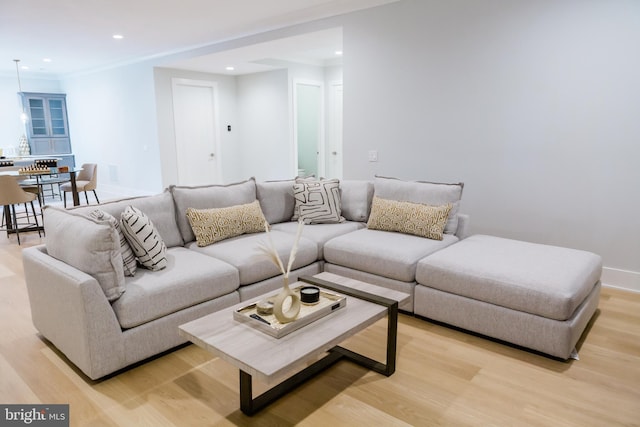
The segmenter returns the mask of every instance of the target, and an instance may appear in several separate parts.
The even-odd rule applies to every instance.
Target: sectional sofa
[[[267,235],[254,227],[237,230],[229,236],[215,236],[192,215],[240,215],[244,225],[247,210],[233,211],[238,207],[256,206],[270,227],[270,236],[282,259],[287,259],[297,227],[296,217],[306,215],[305,221],[317,213],[313,193],[298,192],[301,183],[294,180],[257,182],[253,178],[240,183],[194,187],[172,186],[160,194],[65,210],[47,206],[44,210],[46,244],[23,250],[23,260],[33,322],[38,331],[91,379],[98,379],[186,342],[178,333],[178,325],[281,287],[280,271],[257,250]],[[401,309],[567,359],[597,307],[601,263],[598,255],[559,247],[549,255],[546,247],[525,243],[511,247],[513,241],[478,235],[465,240],[470,218],[458,212],[463,185],[402,181],[378,176],[372,181],[343,180],[333,186],[330,199],[320,201],[323,209],[332,204],[334,222],[305,225],[290,279],[326,271],[406,292],[412,297]],[[123,258],[123,241],[114,220],[134,208],[150,221],[163,248],[162,268],[136,268],[132,276]],[[439,219],[435,239],[420,236],[434,231],[413,228],[415,216],[387,227],[390,213],[406,214],[403,204],[447,208],[429,212]],[[506,255],[514,265],[506,270],[500,261]],[[387,200],[399,202],[397,206],[375,205]],[[567,270],[557,257],[571,264]],[[379,223],[374,226],[372,208]]]

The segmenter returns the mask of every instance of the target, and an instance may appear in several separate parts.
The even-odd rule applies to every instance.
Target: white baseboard
[[[601,280],[604,286],[619,288],[635,292],[640,292],[640,272],[631,271],[605,267],[604,266]]]

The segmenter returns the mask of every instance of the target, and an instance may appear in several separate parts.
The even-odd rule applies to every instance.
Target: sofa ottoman
[[[415,314],[564,359],[576,357],[575,346],[598,306],[602,261],[600,256],[584,251],[476,234],[420,260],[417,266],[414,305]]]

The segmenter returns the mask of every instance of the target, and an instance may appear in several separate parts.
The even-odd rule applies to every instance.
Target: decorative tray
[[[257,304],[261,301],[255,301],[234,311],[233,314],[235,320],[245,323],[252,327],[276,338],[280,338],[329,314],[345,306],[346,304],[346,297],[320,288],[319,302],[312,304],[307,304],[301,303],[300,311],[297,318],[291,322],[283,324],[279,322],[273,314],[262,314],[258,315],[259,320],[250,316],[257,315]],[[308,285],[307,283],[291,289],[299,295],[301,288]],[[277,292],[265,299],[271,301],[277,296]]]

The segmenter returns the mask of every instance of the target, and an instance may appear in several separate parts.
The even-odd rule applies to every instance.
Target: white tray
[[[235,320],[246,323],[252,327],[276,338],[280,338],[325,316],[345,306],[346,304],[346,297],[320,288],[320,293],[319,302],[312,305],[301,303],[301,308],[297,318],[293,321],[288,323],[281,324],[273,314],[266,315],[262,314],[258,315],[268,323],[249,317],[253,314],[257,314],[256,304],[260,301],[255,301],[238,309],[234,310],[233,315]],[[304,284],[291,289],[299,295],[300,288],[308,286],[308,284]],[[277,296],[279,292],[277,292],[265,299],[271,301]]]

